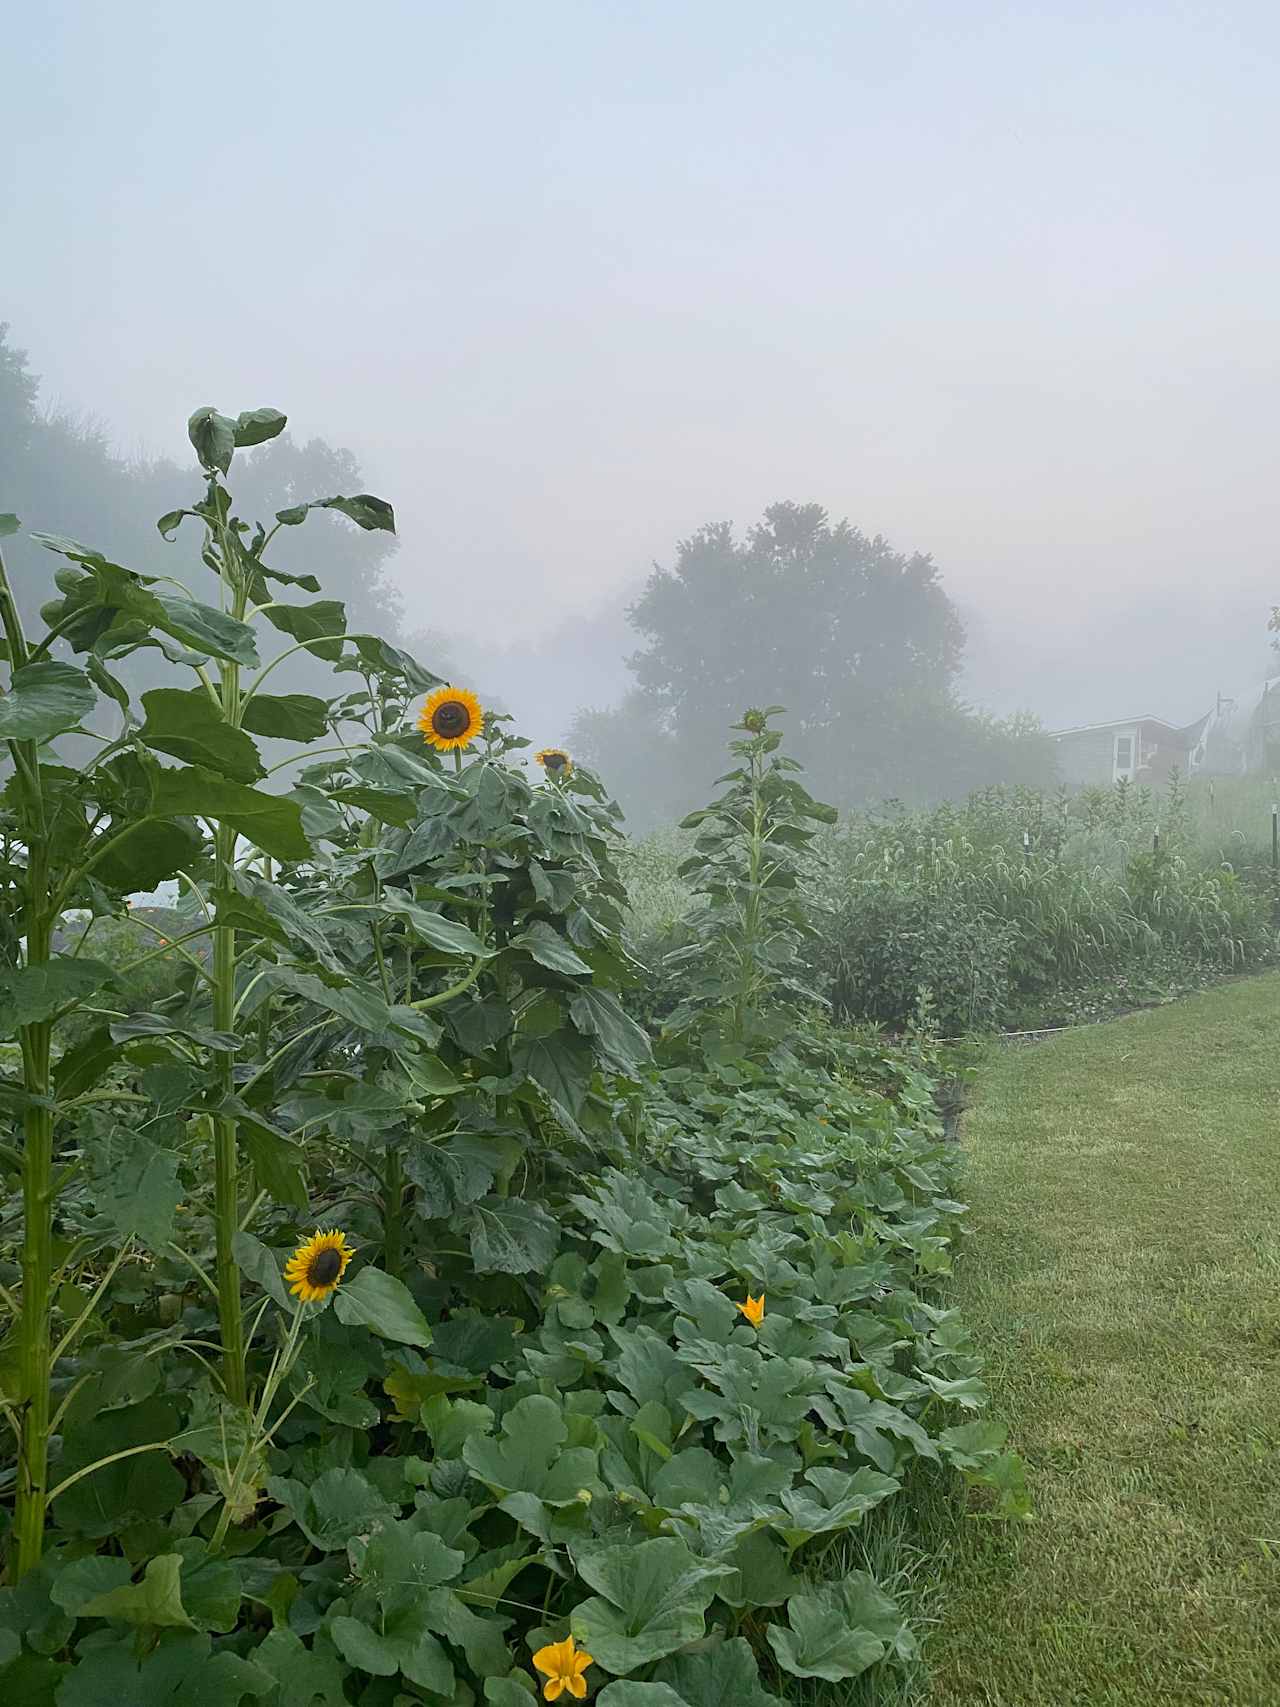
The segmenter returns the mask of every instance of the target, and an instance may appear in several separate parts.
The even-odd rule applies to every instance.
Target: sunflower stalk
[[[250,1422],[236,1463],[229,1476],[222,1509],[210,1543],[210,1552],[215,1554],[220,1550],[243,1493],[249,1484],[252,1468],[276,1429],[267,1427],[267,1419],[280,1387],[292,1369],[297,1357],[302,1326],[307,1307],[304,1300],[299,1298],[284,1345],[274,1354],[256,1409],[251,1413]]]
[[[404,1260],[404,1228],[406,1200],[406,1184],[401,1151],[398,1145],[393,1144],[387,1149],[383,1195],[383,1265],[389,1274],[400,1278]]]
[[[240,1184],[237,1122],[233,1114],[219,1113],[213,1117],[215,1205],[215,1267],[225,1390],[232,1404],[243,1407],[248,1403],[246,1353],[239,1271],[232,1246],[239,1227]],[[213,991],[214,1029],[229,1032],[235,1027],[236,932],[232,925],[218,925],[213,932]],[[214,514],[220,516],[216,535],[224,598],[230,598],[231,614],[242,622],[248,603],[244,576],[238,572],[215,476],[209,476],[209,501]],[[215,885],[220,891],[234,886],[236,833],[233,827],[219,823],[214,835]],[[239,664],[226,660],[219,668],[219,690],[223,717],[230,727],[238,727],[242,710]],[[235,1059],[226,1051],[218,1055],[219,1099],[225,1109],[233,1103],[235,1092]]]
[[[54,1188],[53,1179],[54,1121],[51,1099],[51,1023],[46,1019],[19,1028],[24,1092],[22,1178],[23,1210],[22,1285],[17,1340],[21,1401],[14,1532],[16,1540],[14,1574],[19,1580],[41,1562],[48,1495],[48,1460],[53,1357],[51,1315]],[[15,769],[26,847],[24,926],[26,968],[43,967],[50,961],[55,918],[49,868],[45,802],[37,741],[16,739],[8,742]],[[26,663],[30,653],[4,563],[0,557],[0,618],[12,671]]]

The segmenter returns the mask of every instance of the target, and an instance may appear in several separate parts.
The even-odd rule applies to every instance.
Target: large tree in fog
[[[833,525],[821,506],[779,503],[741,539],[728,524],[708,525],[680,544],[671,568],[656,567],[629,616],[645,645],[630,661],[637,687],[618,710],[581,715],[574,739],[641,821],[669,815],[700,797],[722,765],[727,728],[749,704],[783,704],[788,748],[812,770],[815,785],[841,804],[884,796],[925,797],[1000,780],[1028,780],[1025,747],[1014,765],[1010,748],[1018,744],[1004,727],[971,715],[955,698],[965,634],[931,557],[903,554],[843,521]],[[1037,745],[1032,768],[1044,773],[1046,756]]]

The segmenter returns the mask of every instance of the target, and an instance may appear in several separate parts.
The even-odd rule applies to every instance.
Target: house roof
[[[1172,735],[1183,732],[1163,719],[1148,715],[1143,715],[1080,726],[1076,726],[1049,732],[1052,739],[1058,739],[1063,737],[1131,728],[1141,725],[1151,725]],[[1201,720],[1191,729],[1198,728]]]

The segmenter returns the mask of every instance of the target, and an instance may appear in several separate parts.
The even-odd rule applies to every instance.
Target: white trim
[[[1145,724],[1151,724],[1168,733],[1175,734],[1179,732],[1179,726],[1172,725],[1162,719],[1150,716],[1117,720],[1111,720],[1090,725],[1077,726],[1049,732],[1051,739],[1090,733],[1097,733],[1110,729],[1120,732]]]
[[[1127,730],[1117,730],[1113,737],[1113,781],[1117,782],[1123,779],[1132,781],[1141,764],[1140,741],[1140,728],[1131,727]],[[1128,764],[1123,767],[1120,762],[1120,745],[1122,741],[1128,743]]]

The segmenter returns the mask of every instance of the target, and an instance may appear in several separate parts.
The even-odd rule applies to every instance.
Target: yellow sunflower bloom
[[[300,1244],[285,1267],[285,1277],[292,1293],[305,1303],[321,1301],[337,1288],[355,1251],[347,1245],[345,1232],[317,1230],[311,1238]]]
[[[535,753],[535,761],[542,766],[549,776],[557,780],[565,778],[572,774],[574,767],[570,755],[561,748],[546,748]]]
[[[763,1291],[758,1298],[752,1298],[749,1293],[745,1303],[739,1302],[736,1307],[754,1327],[759,1328],[765,1314],[765,1295]]]
[[[588,1690],[583,1672],[594,1662],[592,1656],[584,1650],[576,1650],[574,1638],[571,1634],[564,1641],[544,1646],[533,1655],[533,1666],[546,1675],[547,1680],[543,1686],[543,1696],[549,1702],[554,1702],[566,1688],[575,1699],[584,1699]]]
[[[445,686],[435,690],[426,700],[416,723],[428,744],[439,751],[459,750],[468,746],[481,732],[484,720],[484,711],[477,697],[468,690]]]

